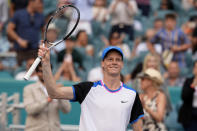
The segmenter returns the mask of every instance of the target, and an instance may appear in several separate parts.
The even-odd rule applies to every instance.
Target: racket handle
[[[25,74],[24,78],[25,80],[29,80],[30,77],[35,70],[38,65],[41,61],[41,57],[37,57],[33,64],[31,66],[27,73]]]

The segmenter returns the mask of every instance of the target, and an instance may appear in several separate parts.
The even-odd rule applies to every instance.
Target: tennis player
[[[102,55],[102,59],[101,66],[103,70],[103,80],[95,82],[82,82],[77,84],[70,87],[56,87],[56,83],[53,77],[50,65],[49,49],[41,46],[38,52],[38,55],[43,57],[42,62],[43,74],[49,96],[53,99],[66,99],[74,101],[78,101],[81,105],[81,112],[79,130],[82,131],[126,131],[128,124],[130,124],[134,131],[142,131],[142,121],[140,118],[144,116],[143,109],[142,105],[137,92],[131,88],[130,88],[123,84],[120,80],[120,73],[123,66],[123,53],[121,49],[115,46],[110,46],[104,49]]]

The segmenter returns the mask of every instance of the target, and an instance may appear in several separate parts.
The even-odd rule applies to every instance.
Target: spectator
[[[151,8],[150,1],[151,0],[136,0],[138,7],[142,12],[142,15],[148,17],[150,12],[150,8],[151,10],[150,6]]]
[[[197,60],[197,21],[196,24],[194,25],[196,25],[192,33],[192,38],[191,36],[192,42],[192,49],[191,47],[192,51],[192,58],[193,60]]]
[[[76,46],[81,48],[85,48],[88,44],[88,35],[86,31],[85,30],[81,30],[77,33],[76,37],[77,41],[76,39]]]
[[[148,43],[149,43],[149,42],[159,30],[163,28],[163,20],[159,18],[156,18],[154,21],[153,28],[151,29],[147,29],[145,34],[146,35],[141,38],[139,37],[135,39],[133,49],[132,47],[131,58],[132,58],[140,56],[141,54],[145,52],[149,52],[150,48],[149,50],[150,47]],[[156,52],[160,54],[162,52],[162,48],[161,45],[157,44],[156,45],[155,43],[154,48],[156,51]]]
[[[193,1],[195,0],[181,0],[181,5],[185,12],[186,11],[187,11],[193,7]]]
[[[197,62],[196,60],[193,68],[193,72],[194,76],[191,77],[186,79],[183,85],[183,87],[181,95],[182,101],[183,103],[179,111],[179,115],[178,120],[183,126],[185,130],[186,131],[195,131],[197,128]]]
[[[160,9],[161,10],[174,10],[174,6],[172,1],[170,0],[161,0]]]
[[[63,62],[67,55],[71,55],[72,56],[71,58],[73,62],[73,64],[78,64],[79,66],[79,68],[83,69],[83,60],[82,56],[83,57],[79,51],[75,48],[75,43],[73,37],[69,38],[68,38],[65,43],[66,48],[62,50],[58,53],[58,55],[57,59],[58,63]]]
[[[16,11],[13,17],[9,23],[7,28],[7,32],[10,37],[14,42],[14,48],[17,54],[17,62],[19,66],[21,65],[23,61],[25,61],[30,58],[35,57],[37,57],[37,52],[39,44],[40,37],[39,39],[40,33],[40,32],[44,24],[44,18],[42,14],[38,12],[37,12],[43,3],[42,4],[42,0],[29,0],[27,8],[20,10]]]
[[[106,1],[107,0],[95,0],[95,2],[93,8],[93,20],[103,23],[105,22],[107,18],[106,19],[107,14]]]
[[[94,49],[93,45],[87,45],[85,51],[86,49],[86,54],[91,57],[95,56],[94,55]]]
[[[155,33],[159,31],[159,30],[163,28],[164,25],[163,20],[164,19],[156,18],[154,21],[153,28],[156,32]]]
[[[7,23],[8,17],[8,5],[7,0],[1,0],[0,3],[0,39],[2,34],[1,32],[3,31],[3,28],[6,21]]]
[[[60,124],[59,113],[60,109],[63,113],[67,113],[70,111],[71,107],[71,106],[69,102],[70,101],[64,100],[51,99],[48,95],[46,88],[46,86],[43,79],[42,68],[41,64],[39,64],[39,65],[36,69],[36,73],[40,80],[35,83],[28,85],[25,87],[24,88],[24,92],[23,97],[25,109],[27,113],[26,123],[25,127],[25,131],[30,131],[34,130],[39,131],[50,131],[48,130],[56,131],[60,131]]]
[[[190,46],[190,42],[187,36],[183,33],[181,29],[177,28],[176,27],[176,18],[175,14],[167,14],[165,17],[165,27],[156,33],[156,34],[151,41],[151,45],[149,42],[150,50],[153,53],[155,53],[155,49],[153,48],[153,44],[161,44],[162,48],[162,53],[166,52],[167,51],[171,51],[173,54],[172,60],[175,61],[177,61],[179,63],[179,67],[182,68],[186,68],[186,65],[185,54],[188,48],[189,50]]]
[[[111,32],[126,33],[128,36],[129,34],[129,39],[132,40],[134,39],[134,34],[133,19],[134,15],[138,12],[138,10],[137,6],[136,1],[130,0],[114,0],[111,4],[109,8],[109,12],[111,16],[111,21],[112,27]]]
[[[128,45],[124,43],[123,42],[124,35],[119,34],[121,33],[115,32],[111,32],[110,37],[109,35],[109,40],[107,40],[103,35],[102,39],[105,44],[105,47],[110,46],[117,46],[121,48],[124,54],[124,56],[126,59],[130,59],[131,55],[131,53],[130,49]]]
[[[10,12],[10,17],[13,17],[15,12],[18,10],[23,9],[27,7],[28,3],[29,0],[9,0],[11,1],[10,5],[9,14]]]
[[[139,37],[135,39],[133,48],[131,54],[131,58],[137,57],[142,55],[141,54],[145,52],[149,52],[149,48],[148,41],[153,38],[153,37],[155,34],[155,30],[153,29],[148,29],[146,32],[145,36],[143,38],[139,38]],[[163,48],[159,45],[154,45],[154,47],[157,53],[161,53],[161,48]]]
[[[80,13],[80,20],[78,25],[75,31],[74,31],[72,35],[76,35],[77,32],[81,30],[85,30],[87,33],[87,34],[91,35],[92,34],[91,21],[93,18],[92,8],[95,1],[96,0],[82,0],[84,1],[79,0],[75,1],[77,0],[68,0],[70,1],[79,9]],[[76,22],[76,20],[77,19],[73,18],[70,23],[68,27],[68,30],[70,30]]]
[[[59,32],[59,28],[56,27],[55,24],[50,24],[48,28],[47,35],[47,40],[50,42],[56,42],[58,39]],[[59,53],[62,49],[65,49],[65,43],[63,42],[61,43],[60,43],[51,49],[51,51],[52,49],[51,54],[55,54]]]
[[[67,57],[59,68],[54,77],[56,79],[54,80],[68,81],[79,82],[80,80],[81,79],[77,76],[73,66],[72,58],[71,57],[73,56],[70,56],[70,59],[69,56],[67,56]]]
[[[182,87],[182,85],[184,80],[185,79],[180,76],[180,71],[178,63],[174,61],[172,61],[169,65],[167,71],[164,75],[165,79],[164,83],[165,87],[170,87],[168,86],[173,87]]]
[[[152,68],[158,71],[162,74],[162,70],[163,70],[161,65],[160,58],[159,59],[158,55],[149,53],[145,56],[143,63],[138,63],[140,64],[136,65],[136,69],[134,69],[134,70],[130,75],[126,76],[127,83],[131,83],[133,88],[137,90],[139,93],[143,93],[143,90],[141,88],[141,81],[137,76],[141,74],[147,70],[148,69]],[[170,98],[169,94],[168,89],[165,85],[162,84],[161,88],[167,97],[167,112],[169,112],[172,110],[171,101],[170,103]],[[127,80],[130,79],[129,81]]]
[[[154,54],[148,53],[145,57],[143,62],[138,64],[136,67],[137,71],[136,73],[134,68],[135,75],[134,73],[133,75],[133,71],[129,76],[126,76],[127,78],[126,82],[128,83],[132,83],[132,87],[138,91],[138,92],[142,92],[141,88],[140,87],[140,79],[138,78],[137,77],[138,74],[142,73],[146,70],[150,68],[153,68],[159,71],[160,71],[160,67],[161,65],[160,60],[158,56]],[[129,81],[127,80],[130,79]]]
[[[15,77],[16,80],[24,80],[24,77],[26,73],[29,69],[33,63],[35,59],[33,58],[31,58],[27,60],[26,63],[26,70],[24,71],[22,71],[16,74]],[[36,72],[32,73],[31,78],[30,76],[29,80],[37,81],[38,79],[38,75],[37,77]]]
[[[167,131],[167,130],[164,123],[164,119],[167,111],[166,108],[167,103],[165,94],[163,93],[161,88],[159,87],[163,84],[163,80],[162,76],[159,71],[152,68],[145,70],[144,73],[139,76],[140,79],[141,77],[141,87],[144,93],[140,94],[140,99],[141,99],[145,114],[145,116],[143,120],[143,130],[146,131],[154,131],[158,130],[163,131]]]

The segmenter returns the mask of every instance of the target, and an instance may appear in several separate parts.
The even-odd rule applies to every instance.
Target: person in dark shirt
[[[13,18],[12,17],[8,25],[7,30],[8,35],[14,42],[14,49],[17,53],[17,61],[18,65],[21,65],[23,61],[33,57],[33,58],[37,56],[37,52],[36,54],[38,48],[40,37],[40,33],[42,28],[44,24],[44,15],[38,12],[43,3],[42,4],[42,0],[29,0],[28,3],[27,8],[22,9],[15,12]]]

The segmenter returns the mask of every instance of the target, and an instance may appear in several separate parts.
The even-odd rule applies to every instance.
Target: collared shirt
[[[23,39],[28,41],[28,48],[25,49],[20,47],[19,44],[18,45],[16,41],[14,45],[15,50],[19,51],[23,50],[27,50],[36,49],[38,48],[39,44],[41,29],[43,27],[44,23],[44,17],[43,15],[39,13],[35,13],[34,16],[30,16],[30,15],[27,10],[28,9],[22,9],[17,11],[16,11],[12,19],[11,18],[11,22],[15,24],[16,26],[16,30],[15,30],[18,35]]]
[[[169,32],[165,29],[164,28],[162,29],[156,33],[156,35],[152,38],[151,43],[156,44],[161,44],[162,48],[162,52],[163,51],[167,49],[171,49],[172,46],[176,45],[180,46],[184,44],[190,44],[190,41],[186,35],[181,29],[177,28],[176,28],[170,32]],[[179,62],[179,66],[181,67],[185,67],[186,66],[185,59],[185,55],[186,51],[181,51],[183,52],[178,52],[174,54],[173,59],[175,61]]]

